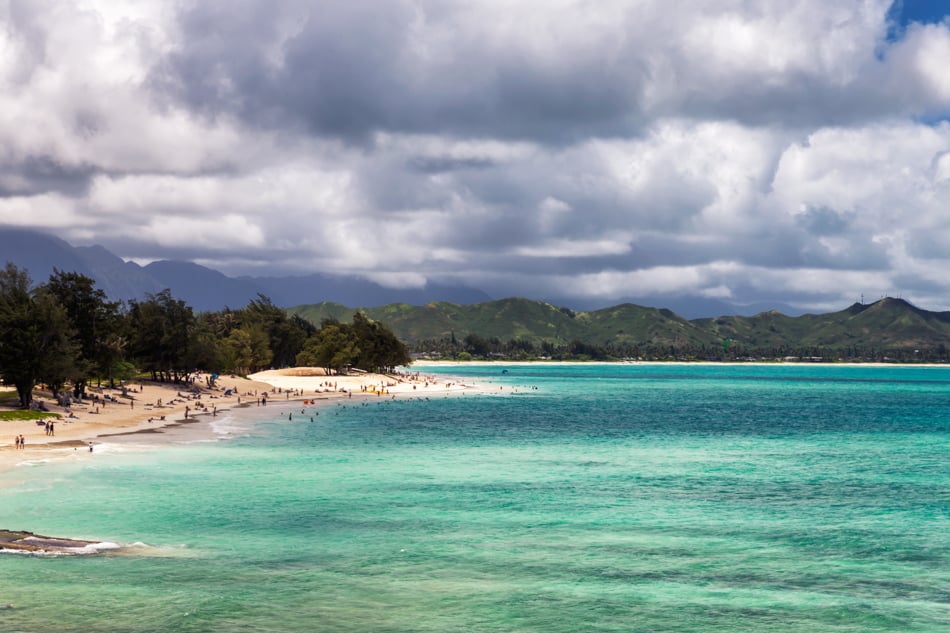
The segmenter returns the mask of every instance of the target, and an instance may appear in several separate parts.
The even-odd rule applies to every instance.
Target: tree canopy
[[[77,347],[73,341],[73,330],[65,310],[52,294],[41,289],[31,289],[29,275],[8,263],[0,273],[0,375],[15,386],[21,405],[25,408],[31,405],[33,388],[41,379],[49,382],[54,388],[61,387],[73,372],[78,353]]]
[[[35,287],[27,272],[9,263],[0,272],[0,378],[16,387],[22,407],[30,407],[34,386],[44,382],[55,395],[69,385],[76,397],[82,397],[89,383],[130,378],[139,372],[149,373],[153,380],[179,382],[199,368],[215,373],[249,373],[268,368],[308,364],[326,368],[329,374],[353,367],[371,371],[388,370],[411,362],[406,346],[386,327],[358,312],[352,323],[326,322],[319,327],[274,305],[270,299],[260,294],[245,307],[198,314],[182,300],[176,299],[168,289],[127,303],[111,302],[88,276],[55,270],[46,283]]]
[[[351,324],[345,324],[333,319],[327,319],[322,322],[321,328],[309,338],[296,358],[297,365],[311,365],[325,368],[328,373],[338,373],[349,367],[355,367],[364,371],[387,372],[398,366],[411,364],[411,360],[407,347],[388,329],[380,323],[370,320],[361,312],[356,312]]]

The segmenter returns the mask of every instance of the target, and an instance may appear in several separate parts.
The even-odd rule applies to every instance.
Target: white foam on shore
[[[106,454],[119,453],[123,453],[138,449],[145,448],[145,445],[139,446],[132,444],[121,444],[117,442],[105,442],[99,443],[93,442],[93,453],[102,453]],[[88,446],[83,451],[89,453]]]
[[[212,432],[217,436],[228,437],[247,435],[250,430],[250,426],[246,420],[236,415],[230,414],[213,418],[209,425]]]
[[[62,546],[51,546],[53,549],[48,549],[26,550],[0,547],[0,553],[9,554],[21,554],[33,556],[54,557],[61,556],[84,555],[91,555],[121,549],[121,547],[118,543],[104,541],[91,543],[76,547]],[[30,536],[22,539],[23,542],[47,541],[48,539]]]
[[[140,541],[129,544],[121,544],[109,541],[89,543],[80,547],[53,546],[49,549],[26,550],[22,549],[6,548],[0,545],[0,555],[23,555],[39,557],[55,557],[92,555],[105,554],[142,557],[178,558],[191,558],[200,556],[200,552],[192,549],[186,545],[166,545],[154,546]],[[39,537],[25,537],[23,542],[47,540]]]
[[[51,462],[55,460],[51,458],[46,458],[44,459],[38,459],[26,460],[16,463],[16,467],[32,467],[41,466]]]
[[[49,554],[32,551],[16,549],[11,549],[0,546],[0,554],[11,555],[51,555]]]
[[[99,553],[112,550],[116,550],[122,548],[119,544],[112,542],[98,542],[79,548],[75,548],[77,553]]]
[[[193,558],[201,556],[199,552],[184,544],[176,545],[151,545],[141,542],[137,542],[124,546],[119,554],[124,555],[129,555],[137,557],[166,558]]]
[[[200,556],[200,552],[194,550],[185,545],[166,545],[154,546],[139,541],[128,545],[122,545],[108,541],[104,541],[77,547],[57,547],[50,549],[38,549],[34,550],[7,548],[0,544],[0,556],[5,555],[37,556],[43,558],[56,558],[62,556],[93,556],[101,554],[108,554],[114,556],[130,556],[156,558],[194,558]]]

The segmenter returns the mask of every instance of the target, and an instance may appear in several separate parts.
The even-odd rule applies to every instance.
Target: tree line
[[[212,373],[249,374],[266,368],[311,365],[325,367],[330,374],[351,368],[384,372],[411,362],[407,348],[386,327],[357,313],[351,324],[326,319],[319,327],[295,315],[290,316],[261,294],[244,308],[198,313],[168,290],[126,302],[112,301],[84,274],[54,270],[46,283],[35,286],[28,273],[9,262],[0,272],[0,378],[15,387],[21,406],[30,407],[34,386],[45,383],[55,398],[69,387],[75,397],[81,397],[92,380],[114,385],[116,380],[127,380],[144,372],[156,381],[181,382],[198,367]]]
[[[426,358],[452,360],[507,360],[520,361],[543,360],[574,361],[615,361],[631,359],[649,361],[695,361],[728,362],[755,360],[760,361],[849,362],[950,363],[950,351],[943,343],[930,347],[908,348],[893,348],[871,345],[811,346],[775,346],[749,345],[729,340],[729,345],[719,346],[696,345],[687,343],[670,344],[615,342],[600,344],[577,340],[567,342],[535,341],[523,338],[515,338],[505,341],[497,337],[483,337],[477,334],[468,334],[462,338],[453,336],[417,341],[409,350]]]

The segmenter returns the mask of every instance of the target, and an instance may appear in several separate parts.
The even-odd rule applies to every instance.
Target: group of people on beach
[[[15,437],[15,446],[17,450],[25,449],[25,437],[21,434],[16,436]]]

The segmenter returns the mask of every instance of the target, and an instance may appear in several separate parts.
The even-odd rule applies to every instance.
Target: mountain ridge
[[[321,301],[333,301],[346,305],[379,306],[395,303],[424,304],[434,300],[468,304],[488,301],[494,298],[479,288],[429,281],[425,286],[414,288],[389,288],[363,277],[318,272],[280,276],[228,276],[216,270],[190,262],[171,260],[158,260],[144,266],[122,259],[101,245],[73,246],[56,235],[33,229],[0,225],[0,266],[7,260],[28,271],[36,284],[46,280],[54,268],[68,272],[76,272],[92,277],[111,300],[138,300],[167,288],[176,296],[201,312],[243,305],[263,293],[276,305],[286,307]],[[720,314],[749,314],[776,306],[790,313],[801,313],[797,308],[782,303],[738,305],[719,300],[693,296],[638,296],[635,287],[615,301],[644,305],[660,305],[688,318]],[[591,299],[552,296],[538,297],[554,305],[564,305],[580,311],[592,311],[603,307],[602,302]]]
[[[359,304],[371,318],[383,321],[407,342],[473,335],[481,337],[564,343],[575,340],[594,345],[624,348],[668,346],[672,349],[719,349],[725,340],[745,349],[768,349],[777,352],[807,348],[944,348],[950,345],[950,312],[930,312],[899,298],[886,297],[871,304],[855,303],[838,312],[789,316],[773,308],[750,316],[736,315],[688,319],[667,308],[649,307],[630,302],[589,310],[578,310],[541,300],[518,298],[494,299],[474,288],[434,284],[418,289],[390,289],[361,278],[318,274],[278,277],[232,277],[195,263],[160,260],[144,266],[122,259],[101,246],[73,246],[58,237],[38,231],[0,226],[0,258],[27,270],[35,283],[42,283],[54,269],[88,275],[114,300],[141,299],[166,288],[199,312],[242,307],[260,294],[269,297],[273,303],[317,322],[326,317],[348,320]]]
[[[732,347],[734,354],[746,350],[769,350],[776,354],[799,354],[808,349],[944,349],[950,345],[950,312],[930,312],[901,299],[887,297],[870,304],[855,304],[837,312],[788,316],[774,310],[751,316],[726,316],[688,320],[666,309],[647,307],[627,303],[592,311],[575,311],[545,302],[520,298],[509,298],[471,305],[435,302],[420,306],[397,304],[359,309],[372,319],[382,321],[401,339],[414,346],[428,341],[461,340],[469,336],[501,341],[522,340],[537,344],[566,344],[573,341],[619,349],[643,347],[716,351]],[[324,319],[349,320],[357,309],[334,303],[323,303],[291,307],[287,311],[318,324]]]
[[[0,226],[0,266],[8,261],[27,271],[35,284],[43,283],[55,269],[83,274],[95,280],[97,285],[112,300],[139,300],[168,288],[176,298],[183,300],[199,312],[241,307],[261,294],[268,296],[278,306],[289,306],[319,299],[371,305],[383,305],[402,298],[422,303],[434,300],[452,300],[472,303],[488,300],[490,296],[475,288],[432,283],[420,288],[392,289],[362,277],[319,274],[277,277],[230,277],[216,270],[191,262],[159,260],[144,266],[120,258],[102,246],[73,246],[55,235],[28,229]]]

